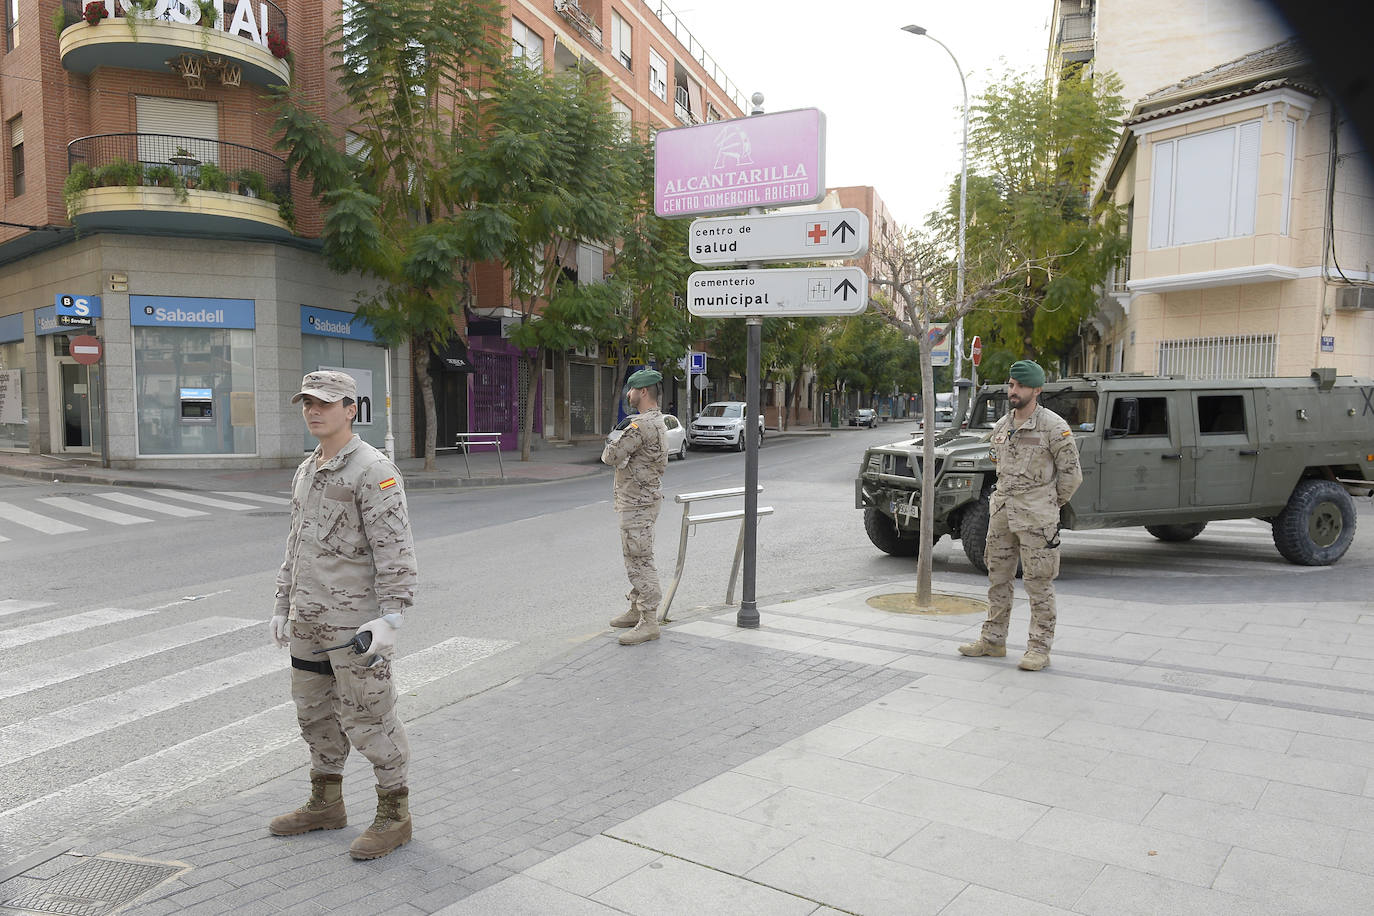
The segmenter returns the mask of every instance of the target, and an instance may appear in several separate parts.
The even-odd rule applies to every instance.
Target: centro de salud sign
[[[819,203],[826,195],[824,175],[825,118],[818,108],[806,108],[659,131],[655,138],[655,213],[661,217],[678,217],[745,210],[754,207],[779,207]]]

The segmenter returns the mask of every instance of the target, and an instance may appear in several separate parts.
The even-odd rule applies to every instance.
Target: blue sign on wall
[[[0,343],[6,343],[23,339],[23,317],[21,312],[16,314],[0,317]]]
[[[1322,336],[1320,348],[1324,352],[1334,352],[1335,346],[1335,336]]]
[[[307,306],[301,306],[301,333],[310,335],[331,337],[369,342],[375,342],[376,338],[372,327],[364,320],[353,313],[330,309]]]
[[[66,315],[78,317],[102,317],[102,307],[101,296],[82,296],[70,294],[57,294],[55,304],[56,315]]]
[[[130,296],[130,323],[134,326],[165,326],[251,329],[255,327],[254,316],[254,300],[210,298],[153,296]]]
[[[48,306],[34,310],[34,327],[36,336],[43,336],[68,330],[67,326],[59,324],[55,306]]]

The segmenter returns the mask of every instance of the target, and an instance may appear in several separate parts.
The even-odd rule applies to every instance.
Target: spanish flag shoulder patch
[[[638,429],[638,425],[637,422],[633,422],[629,425],[631,429]]]
[[[380,482],[378,486],[379,489],[384,491],[395,486],[397,482],[395,477],[390,477]]]
[[[1068,437],[1072,435],[1072,430],[1066,429],[1061,433],[1061,437]]]

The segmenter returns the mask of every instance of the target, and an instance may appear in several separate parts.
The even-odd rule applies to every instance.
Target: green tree
[[[473,199],[456,196],[451,175],[462,149],[454,144],[455,127],[474,119],[482,93],[472,91],[492,69],[499,69],[506,48],[494,42],[501,22],[500,5],[492,0],[395,0],[377,4],[346,0],[342,28],[331,33],[329,44],[353,141],[346,153],[343,141],[306,101],[282,89],[275,98],[276,126],[289,167],[308,180],[324,206],[323,254],[329,266],[341,272],[358,271],[377,280],[374,288],[358,293],[358,310],[388,347],[414,340],[414,371],[425,419],[425,469],[434,468],[436,424],[428,357],[451,336],[466,287],[463,281],[468,265],[495,253],[494,237],[481,230],[489,220]]]

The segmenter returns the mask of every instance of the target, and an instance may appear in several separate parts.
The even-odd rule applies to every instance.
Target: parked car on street
[[[742,452],[747,444],[743,434],[744,430],[745,402],[711,402],[701,411],[688,427],[686,447],[690,449],[707,446],[728,447]],[[764,437],[764,419],[760,414],[757,418],[759,441],[761,445]]]
[[[867,408],[859,408],[849,419],[849,426],[865,426],[869,428],[874,428],[878,423],[878,417],[875,410]]]
[[[675,416],[664,413],[663,418],[667,431],[667,451],[670,458],[685,459],[687,449],[685,429]],[[632,421],[634,417],[628,417],[618,422],[608,437],[609,442],[617,441]]]

